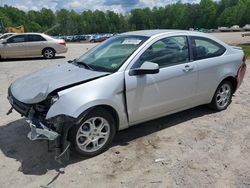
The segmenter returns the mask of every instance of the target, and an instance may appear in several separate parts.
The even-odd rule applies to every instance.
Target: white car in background
[[[250,24],[247,24],[242,28],[246,31],[250,31]]]
[[[56,54],[66,53],[67,49],[65,41],[62,39],[55,39],[45,34],[37,33],[23,33],[21,34],[14,34],[0,41],[0,58],[12,58],[23,57],[40,56],[44,56],[44,58],[49,59],[54,58]]]

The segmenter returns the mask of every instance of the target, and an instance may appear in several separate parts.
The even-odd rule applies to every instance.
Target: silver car
[[[15,34],[16,33],[4,33],[4,34],[0,36],[0,40],[3,40]]]
[[[56,142],[56,160],[69,153],[68,147],[74,150],[80,155],[90,157],[99,154],[107,149],[112,141],[117,131],[128,128],[133,125],[200,105],[205,104],[217,111],[225,110],[231,102],[232,96],[242,82],[246,70],[245,57],[241,48],[230,46],[209,35],[198,32],[175,30],[144,30],[124,33],[111,38],[95,47],[79,58],[71,61],[46,68],[17,80],[9,86],[8,96],[9,102],[16,111],[27,118],[31,131],[28,136],[31,140],[44,139]]]
[[[55,39],[45,34],[39,33],[24,33],[20,34],[11,34],[13,35],[7,37],[6,39],[0,40],[0,58],[11,58],[24,57],[43,56],[48,59],[54,58],[56,54],[66,53],[67,49],[65,41],[61,39]]]

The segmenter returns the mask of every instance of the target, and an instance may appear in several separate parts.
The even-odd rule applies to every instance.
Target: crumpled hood
[[[17,80],[11,84],[10,89],[13,96],[18,100],[24,103],[30,104],[40,102],[46,99],[47,97],[52,91],[71,85],[94,79],[108,74],[110,73],[105,72],[100,72],[88,70],[83,67],[79,67],[69,63],[63,63],[65,64],[54,65],[38,71],[31,74],[23,77]]]

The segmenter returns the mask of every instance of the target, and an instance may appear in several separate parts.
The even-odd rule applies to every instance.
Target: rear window
[[[209,58],[220,56],[226,51],[225,47],[214,41],[210,39],[201,37],[191,37],[191,42],[192,46],[193,56],[194,60],[197,60]]]
[[[40,35],[28,35],[28,41],[31,42],[45,41],[47,40]]]

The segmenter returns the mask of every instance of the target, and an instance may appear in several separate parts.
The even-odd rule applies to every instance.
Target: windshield
[[[1,36],[0,35],[0,39],[4,39],[9,38],[7,37],[14,35],[12,34],[5,34]]]
[[[148,37],[140,36],[128,36],[123,35],[119,36],[116,36],[109,39],[100,45],[93,49],[88,52],[75,61],[80,64],[81,62],[90,67],[94,70],[98,71],[102,71],[113,72],[117,71],[129,56],[142,44],[148,39]]]

